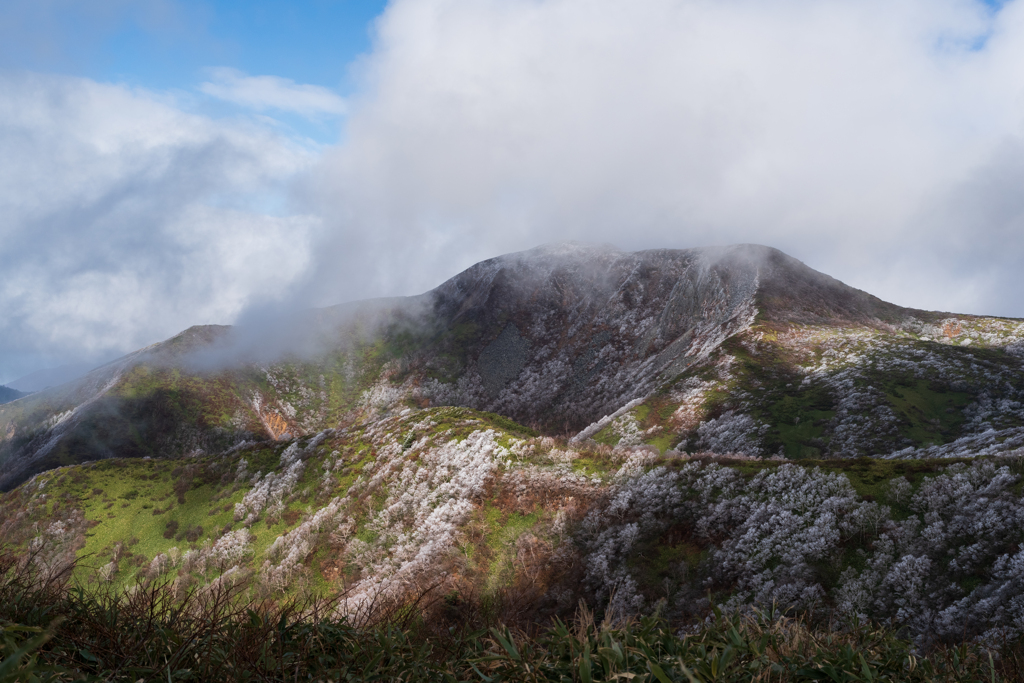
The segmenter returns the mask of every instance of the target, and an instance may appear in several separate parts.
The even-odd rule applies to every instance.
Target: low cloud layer
[[[0,239],[0,380],[48,358],[127,351],[199,322],[228,322],[271,306],[286,309],[426,290],[479,259],[569,238],[633,249],[753,242],[775,246],[846,282],[905,306],[1024,317],[1021,276],[1024,254],[1024,0],[993,7],[979,0],[477,0],[393,0],[377,23],[374,50],[354,66],[359,90],[343,100],[329,89],[217,69],[196,90],[258,112],[345,117],[340,145],[323,151],[254,118],[220,121],[188,113],[180,97],[69,78],[9,73],[0,76]]]
[[[149,344],[193,324],[229,322],[251,303],[285,296],[291,283],[309,265],[311,240],[319,222],[317,217],[279,213],[274,207],[284,202],[282,183],[313,161],[309,151],[245,122],[218,122],[183,112],[173,102],[152,93],[72,77],[0,74],[0,216],[0,360],[0,376],[10,379],[47,365],[90,358],[100,359]]]

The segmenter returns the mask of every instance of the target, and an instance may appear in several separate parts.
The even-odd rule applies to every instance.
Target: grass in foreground
[[[922,657],[892,630],[872,624],[857,624],[835,629],[803,619],[757,613],[745,616],[717,614],[702,626],[682,635],[657,615],[617,625],[597,622],[583,605],[571,626],[558,621],[544,629],[515,630],[499,625],[480,623],[455,628],[434,607],[444,601],[427,599],[416,605],[383,606],[356,623],[332,616],[336,601],[279,604],[246,600],[243,587],[195,592],[178,601],[160,585],[114,593],[87,592],[67,585],[70,568],[46,580],[28,570],[23,558],[0,556],[0,683],[21,681],[435,681],[450,683],[465,681],[603,682],[626,681],[669,683],[717,681],[975,681],[1021,680],[1022,646],[1017,641],[992,652],[968,643],[936,650]]]

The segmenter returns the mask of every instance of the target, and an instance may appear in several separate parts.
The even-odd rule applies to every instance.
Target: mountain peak
[[[895,306],[819,272],[776,249],[755,244],[626,252],[609,245],[557,243],[480,262],[421,296],[356,302],[292,317],[282,338],[217,326],[199,326],[92,371],[83,378],[0,409],[0,487],[55,464],[120,454],[160,456],[221,449],[234,441],[312,433],[320,429],[355,424],[404,407],[464,406],[500,414],[548,434],[575,434],[611,415],[629,422],[627,412],[642,404],[662,417],[638,430],[661,430],[662,436],[637,437],[639,443],[687,444],[693,429],[758,430],[768,424],[764,445],[749,447],[754,452],[774,452],[783,444],[792,451],[851,453],[857,448],[828,444],[829,427],[800,426],[798,439],[773,430],[774,408],[748,408],[758,402],[806,401],[799,391],[820,356],[822,364],[868,336],[903,366],[935,345],[983,346],[1008,349],[1024,337],[1016,323],[930,313]],[[932,397],[918,413],[908,414],[908,425],[928,420],[904,435],[890,424],[884,440],[865,436],[863,443],[894,449],[937,438],[931,425],[949,422],[945,413],[929,413],[945,399]],[[818,395],[818,423],[835,411],[842,393],[823,385]],[[275,347],[262,355],[236,343],[239,336]],[[706,441],[745,448],[743,441]],[[718,396],[749,396],[731,404]],[[682,409],[689,400],[705,407]],[[867,362],[854,353],[848,363]],[[1004,354],[1010,367],[1018,357]]]

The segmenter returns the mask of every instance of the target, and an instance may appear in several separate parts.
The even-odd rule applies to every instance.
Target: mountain
[[[632,252],[567,243],[483,261],[421,296],[359,302],[297,314],[262,328],[197,327],[92,371],[79,379],[0,407],[0,542],[32,550],[31,561],[50,573],[70,558],[91,558],[77,570],[82,581],[123,586],[166,580],[175,595],[213,585],[242,586],[258,599],[345,589],[345,613],[371,619],[373,610],[414,605],[427,592],[445,596],[431,617],[455,626],[483,609],[537,622],[571,613],[580,600],[614,617],[658,609],[680,623],[705,616],[711,607],[772,606],[894,620],[923,643],[1003,632],[1024,621],[1024,508],[1024,321],[904,309],[842,284],[771,248],[754,246]]]
[[[51,387],[57,386],[81,377],[93,368],[93,364],[75,363],[36,371],[8,383],[8,387],[27,393],[36,392]]]
[[[28,394],[3,385],[0,385],[0,404],[11,402]]]
[[[160,457],[222,450],[240,442],[316,433],[405,407],[456,405],[499,413],[545,434],[590,437],[608,444],[650,443],[659,447],[806,457],[956,452],[958,443],[998,449],[1019,446],[1024,422],[1020,359],[1024,329],[1019,321],[918,311],[891,305],[815,271],[774,249],[752,246],[624,253],[614,249],[564,243],[484,261],[421,296],[349,304],[302,314],[288,324],[288,334],[271,328],[243,338],[227,327],[198,327],[0,410],[0,487],[9,488],[32,474],[56,466],[109,457]],[[280,357],[259,356],[259,342],[277,342]]]

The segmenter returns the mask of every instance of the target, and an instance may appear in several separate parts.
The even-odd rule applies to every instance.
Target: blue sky
[[[233,114],[239,109],[216,98],[206,98],[196,88],[208,79],[210,67],[228,67],[250,75],[269,74],[303,84],[319,85],[345,96],[354,89],[352,63],[371,48],[374,20],[385,9],[385,0],[169,0],[158,2],[109,1],[79,2],[13,0],[6,12],[0,8],[0,36],[8,46],[0,49],[3,67],[66,74],[160,91],[182,91],[195,93],[199,99],[191,104],[198,110],[220,116]],[[277,118],[297,131],[324,144],[338,141],[339,117],[324,117],[314,120],[278,112]]]
[[[162,340],[194,324],[229,324],[262,313],[425,291],[479,260],[560,240],[610,243],[627,250],[751,242],[777,247],[830,275],[895,303],[918,308],[1024,317],[1024,0],[394,0],[389,1],[3,0],[0,4],[0,384],[42,368],[105,360]]]

